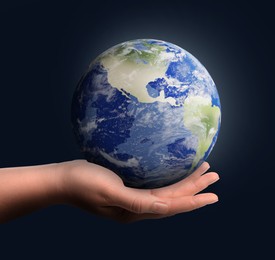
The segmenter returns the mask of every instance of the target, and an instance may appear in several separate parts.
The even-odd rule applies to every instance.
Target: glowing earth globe
[[[75,91],[72,102],[71,116],[74,133],[85,157],[88,161],[104,166],[119,175],[127,186],[139,188],[156,188],[175,183],[192,173],[209,155],[217,139],[221,121],[221,108],[218,93],[214,82],[204,66],[193,56],[183,49],[175,45],[164,41],[149,39],[139,39],[125,42],[117,45],[102,53],[91,63],[81,79]]]

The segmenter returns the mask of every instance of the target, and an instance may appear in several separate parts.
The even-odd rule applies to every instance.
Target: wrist
[[[41,186],[40,190],[41,196],[46,198],[45,199],[49,205],[64,204],[65,202],[64,187],[63,180],[63,176],[64,174],[62,168],[63,168],[62,163],[54,163],[43,166],[39,169],[42,172],[36,172],[37,181],[36,185]]]
[[[55,166],[54,173],[55,185],[55,192],[57,200],[57,203],[62,204],[73,204],[72,200],[73,200],[75,196],[74,195],[73,193],[74,189],[70,183],[74,183],[73,177],[74,161],[64,161],[66,162],[56,163]]]
[[[52,178],[52,183],[51,185],[53,189],[53,192],[55,195],[56,204],[66,204],[67,202],[67,197],[66,178],[65,178],[67,170],[66,163],[67,162],[61,162],[53,165],[54,167],[52,173],[51,180]]]

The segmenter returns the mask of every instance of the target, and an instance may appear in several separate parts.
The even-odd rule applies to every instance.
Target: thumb
[[[163,214],[167,214],[169,209],[167,203],[152,195],[149,190],[138,190],[126,187],[125,189],[121,189],[119,193],[114,197],[114,201],[115,205],[125,209],[131,212],[139,214],[148,213]]]

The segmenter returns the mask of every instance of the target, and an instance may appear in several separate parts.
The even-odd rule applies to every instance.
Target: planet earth
[[[158,188],[178,182],[188,176],[206,160],[213,148],[218,136],[221,122],[221,108],[219,96],[214,82],[205,67],[192,55],[177,45],[160,40],[148,39],[139,39],[121,43],[107,50],[101,54],[91,63],[79,82],[72,99],[71,115],[73,130],[85,158],[89,161],[105,167],[113,171],[120,176],[126,186],[138,188]]]

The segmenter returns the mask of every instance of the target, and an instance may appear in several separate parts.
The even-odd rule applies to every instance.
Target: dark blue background
[[[31,259],[142,259],[145,255],[153,259],[199,259],[229,259],[255,257],[266,259],[272,251],[272,239],[274,232],[274,199],[274,169],[272,162],[274,151],[274,112],[274,43],[272,36],[274,29],[272,8],[268,1],[235,3],[231,1],[156,1],[116,2],[100,1],[96,4],[91,1],[29,1],[1,1],[0,9],[0,167],[42,164],[81,158],[70,125],[70,105],[73,92],[79,79],[91,60],[107,48],[123,41],[139,38],[153,38],[165,40],[179,45],[191,53],[203,63],[215,81],[220,95],[222,107],[222,124],[219,138],[209,158],[211,169],[219,172],[222,180],[208,189],[219,194],[220,202],[193,212],[161,220],[151,220],[125,225],[97,217],[75,208],[63,206],[55,206],[42,210],[0,226],[0,259],[15,259],[19,257]]]

